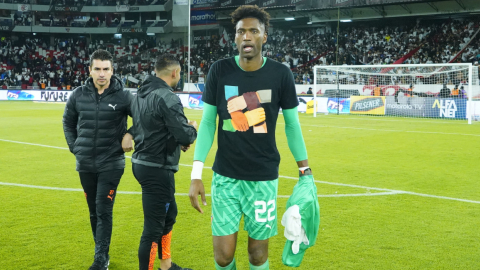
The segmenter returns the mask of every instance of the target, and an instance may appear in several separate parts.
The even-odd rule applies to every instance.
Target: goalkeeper
[[[198,199],[199,194],[204,205],[206,205],[204,186],[201,179],[204,162],[213,143],[216,129],[216,117],[219,116],[218,133],[218,148],[213,167],[214,172],[211,189],[212,197],[212,227],[215,269],[231,270],[236,268],[235,255],[237,236],[242,215],[244,216],[244,228],[248,233],[248,248],[250,268],[258,270],[269,269],[268,252],[269,238],[277,235],[277,205],[278,175],[280,158],[275,141],[276,124],[280,107],[283,111],[286,133],[289,147],[301,172],[309,169],[306,149],[301,130],[297,111],[298,101],[292,72],[282,64],[262,56],[262,46],[266,41],[270,15],[256,6],[241,6],[232,13],[232,20],[236,30],[235,41],[239,52],[238,56],[220,60],[213,64],[207,78],[205,90],[202,97],[204,108],[195,150],[189,196],[193,207],[202,214]]]

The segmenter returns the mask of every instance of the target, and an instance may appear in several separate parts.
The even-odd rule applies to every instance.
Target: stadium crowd
[[[476,33],[479,28],[480,16],[457,20],[447,19],[441,24],[434,21],[418,21],[411,24],[377,26],[365,25],[346,27],[342,29],[339,36],[338,59],[335,46],[337,37],[336,32],[318,28],[296,29],[275,29],[269,36],[263,51],[265,55],[292,68],[296,84],[312,84],[313,76],[312,66],[317,65],[386,65],[394,63],[418,64],[425,63],[471,62],[477,64],[480,59],[480,42]],[[186,59],[187,51],[180,39],[169,42],[154,42],[151,38],[131,39],[125,47],[118,46],[109,41],[93,40],[88,46],[85,39],[75,38],[66,40],[56,39],[54,45],[47,45],[46,41],[39,38],[30,38],[20,41],[7,37],[0,39],[0,86],[48,87],[68,89],[81,85],[88,75],[89,54],[99,48],[109,50],[115,57],[115,71],[129,87],[136,87],[147,74],[153,74],[153,62],[156,54],[169,52],[178,56],[185,72],[188,68]],[[191,82],[203,82],[211,66],[216,60],[235,55],[237,51],[234,41],[234,33],[221,37],[217,35],[192,46],[190,68]],[[49,50],[49,55],[40,55],[39,51]],[[408,53],[413,51],[417,51],[412,56]]]

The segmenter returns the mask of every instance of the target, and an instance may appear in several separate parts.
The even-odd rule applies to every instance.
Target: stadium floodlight
[[[286,21],[293,21],[296,19],[293,17],[287,17],[283,19]]]
[[[476,106],[472,101],[472,97],[480,97],[480,87],[478,73],[478,69],[473,67],[472,63],[447,63],[443,64],[410,64],[388,65],[368,65],[314,66],[314,98],[316,102],[312,102],[314,118],[317,112],[326,113],[404,117],[430,118],[468,120],[469,125],[473,119],[480,118],[480,112],[476,112]],[[317,93],[324,96],[317,98]]]
[[[340,20],[340,22],[352,22],[352,20],[350,19],[346,19],[344,20]]]

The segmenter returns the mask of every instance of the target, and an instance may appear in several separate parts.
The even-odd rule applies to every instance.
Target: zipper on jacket
[[[96,149],[98,137],[98,128],[99,130],[98,123],[99,109],[99,105],[101,98],[101,96],[96,96],[97,102],[96,109],[95,125],[94,142],[94,170],[96,173],[97,169],[97,163],[96,165],[97,159],[97,149]],[[96,95],[96,93],[94,94]]]

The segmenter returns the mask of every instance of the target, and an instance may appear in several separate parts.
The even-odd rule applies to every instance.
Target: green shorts
[[[212,232],[214,236],[223,236],[230,235],[238,231],[242,214],[244,215],[244,230],[248,232],[249,237],[258,240],[265,240],[277,234],[277,212],[276,203],[278,188],[278,179],[267,181],[248,181],[235,179],[220,175],[214,172],[212,183]]]

